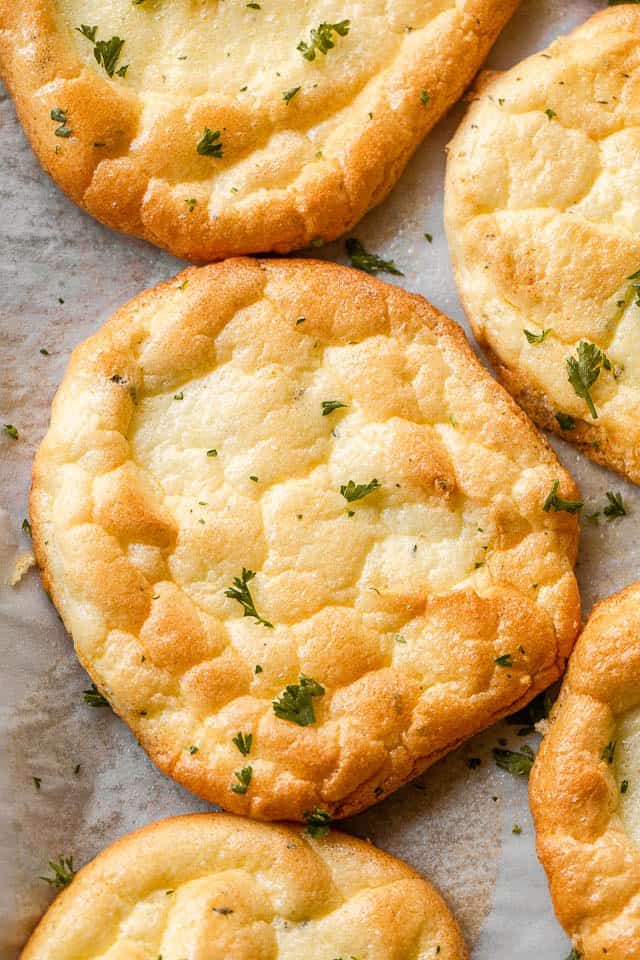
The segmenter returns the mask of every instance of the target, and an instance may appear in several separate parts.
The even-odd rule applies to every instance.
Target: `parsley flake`
[[[309,42],[302,41],[297,45],[297,49],[306,60],[311,62],[315,60],[317,52],[326,56],[329,50],[335,48],[334,34],[340,37],[344,37],[348,35],[350,27],[350,20],[345,20],[335,23],[321,22],[317,28],[313,28],[310,32],[310,38]]]
[[[504,667],[511,667],[514,665],[513,656],[510,654],[503,654],[494,659],[494,663],[499,666]]]
[[[342,408],[346,408],[348,405],[340,401],[334,400],[329,401],[321,401],[322,411],[322,416],[326,416],[332,413],[337,409]]]
[[[550,108],[546,108],[544,112],[547,116],[549,120],[551,120],[557,116],[556,112],[552,109]]]
[[[117,76],[124,77],[129,65],[120,66],[116,71],[117,63],[124,45],[125,41],[117,36],[112,36],[108,41],[96,40],[97,26],[90,26],[83,24],[76,30],[94,45],[94,56],[98,64],[103,67],[108,76],[112,78],[115,72]]]
[[[312,699],[323,696],[325,691],[323,685],[301,673],[298,684],[289,684],[278,698],[273,701],[273,709],[276,717],[304,726],[313,724],[316,720]]]
[[[555,418],[559,425],[562,430],[574,430],[576,427],[576,422],[573,416],[559,412],[555,413]]]
[[[17,440],[19,438],[19,434],[18,430],[14,425],[10,424],[4,424],[3,428],[5,433],[13,439]]]
[[[329,831],[332,818],[330,813],[316,806],[314,806],[312,811],[304,812],[303,816],[307,824],[306,832],[315,839],[325,837]]]
[[[627,512],[620,493],[614,493],[607,490],[606,495],[609,504],[604,508],[603,512],[609,522],[621,516],[625,516]]]
[[[41,787],[42,778],[33,775],[32,779],[34,783],[35,787],[37,791],[40,791]]]
[[[82,694],[84,702],[88,705],[94,707],[106,707],[110,706],[109,702],[98,689],[93,682],[90,689],[84,690]]]
[[[301,88],[300,86],[296,86],[282,93],[282,98],[284,102],[288,105],[293,98],[298,93]]]
[[[252,746],[252,740],[253,738],[251,733],[247,734],[240,732],[236,736],[232,738],[232,741],[242,755],[245,756],[249,754]]]
[[[563,499],[557,492],[559,487],[559,480],[555,480],[551,491],[548,495],[543,505],[543,510],[548,513],[551,509],[555,512],[566,512],[571,514],[575,514],[579,512],[583,505],[583,501],[579,500],[572,501]]]
[[[546,328],[537,334],[523,328],[523,331],[529,344],[538,344],[543,343],[552,332],[552,328]]]
[[[340,490],[341,495],[349,502],[360,500],[382,486],[378,480],[374,478],[367,484],[356,484],[353,480],[349,480],[346,485],[341,485]]]
[[[22,532],[31,537],[32,535],[32,529],[31,524],[28,518],[24,518],[21,525]]]
[[[569,381],[573,387],[576,395],[584,399],[593,418],[597,419],[598,415],[589,390],[596,382],[603,368],[607,370],[611,370],[611,365],[605,354],[594,344],[587,341],[580,341],[577,350],[577,359],[572,356],[567,358],[566,363]]]
[[[372,275],[383,272],[399,276],[405,276],[392,260],[387,261],[374,254],[368,253],[360,241],[354,237],[346,239],[346,251],[354,268],[359,269]]]
[[[205,156],[211,156],[215,158],[223,158],[223,145],[220,140],[221,134],[221,130],[213,131],[207,126],[206,126],[201,137],[196,146],[197,154]]]
[[[61,854],[58,861],[49,861],[48,865],[52,873],[52,877],[42,876],[38,877],[51,886],[58,888],[64,888],[70,884],[76,872],[73,866],[73,857],[64,858]]]
[[[600,759],[604,761],[609,765],[612,765],[614,761],[617,741],[610,741],[603,750],[601,754]]]
[[[72,128],[68,125],[67,120],[68,116],[67,111],[60,108],[55,108],[51,110],[50,115],[51,120],[59,124],[54,133],[56,137],[67,138],[72,134]]]
[[[235,577],[233,581],[233,586],[225,591],[226,596],[240,603],[243,608],[243,616],[256,618],[257,622],[268,628],[273,629],[273,624],[264,619],[258,614],[249,588],[248,583],[255,578],[256,573],[243,567],[241,577]]]
[[[430,100],[430,96],[427,90],[422,90],[420,96],[420,102],[424,105],[426,105]]]
[[[234,775],[238,781],[238,783],[231,786],[232,791],[237,794],[246,794],[252,778],[252,768],[250,765],[246,767],[234,772]]]
[[[515,776],[521,776],[528,777],[532,768],[535,755],[529,746],[525,744],[522,748],[521,752],[508,750],[503,748],[494,748],[492,752],[497,766]]]

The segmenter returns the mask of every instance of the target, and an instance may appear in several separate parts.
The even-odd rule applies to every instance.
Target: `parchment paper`
[[[20,439],[0,438],[0,505],[1,728],[5,755],[0,783],[0,853],[5,870],[0,901],[0,958],[14,958],[53,893],[38,876],[47,872],[47,860],[69,854],[79,866],[126,831],[164,816],[207,809],[207,805],[158,772],[124,725],[107,709],[91,709],[81,699],[90,682],[76,660],[71,645],[33,570],[15,589],[7,585],[16,556],[31,547],[20,526],[27,512],[30,461],[47,425],[50,400],[63,374],[71,350],[128,298],[177,272],[182,264],[147,244],[112,233],[81,212],[47,179],[26,143],[9,100],[1,103],[0,236],[2,372],[0,387],[0,422],[16,425]],[[475,960],[563,960],[571,947],[554,919],[544,876],[536,860],[525,782],[495,768],[490,752],[501,736],[514,748],[523,742],[512,725],[501,724],[471,741],[403,790],[342,826],[400,856],[438,884],[461,922]],[[465,322],[452,279],[442,221],[444,149],[465,109],[459,104],[423,144],[390,197],[354,231],[368,249],[395,260],[406,275],[399,283],[422,294],[457,321]],[[552,440],[559,457],[580,483],[588,514],[602,506],[606,489],[621,491],[631,512],[626,518],[596,526],[584,521],[578,570],[585,616],[595,601],[640,578],[640,492],[587,461],[561,440]],[[605,5],[595,0],[526,0],[487,61],[493,69],[511,66]],[[343,244],[337,243],[313,254],[345,262]],[[481,757],[481,766],[473,770],[466,765],[469,757]],[[39,791],[32,777],[42,778]]]

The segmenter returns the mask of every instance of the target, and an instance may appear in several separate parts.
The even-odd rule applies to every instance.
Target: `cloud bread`
[[[619,5],[600,12],[571,34],[501,75],[486,77],[450,147],[446,187],[446,223],[458,288],[476,336],[488,352],[506,386],[538,424],[575,443],[593,459],[640,483],[640,179],[637,172],[640,147],[640,6]],[[582,366],[575,383],[569,381],[571,358]]]
[[[364,960],[467,960],[468,954],[455,921],[437,890],[405,864],[369,844],[336,832],[315,840],[302,828],[259,824],[219,813],[178,817],[154,823],[117,841],[83,869],[50,908],[22,954],[22,960],[116,960],[210,960],[224,956],[228,960],[331,960],[336,957],[358,957]]]
[[[80,661],[159,766],[200,795],[234,811],[262,818],[300,820],[317,806],[335,816],[347,816],[395,789],[479,729],[521,705],[559,676],[578,628],[579,600],[573,569],[578,531],[575,514],[542,509],[556,482],[563,497],[576,499],[576,486],[519,408],[479,365],[459,328],[422,299],[356,272],[327,262],[234,260],[192,269],[131,301],[76,351],[54,403],[50,429],[35,459],[31,505],[34,542],[44,581],[72,636]]]
[[[0,0],[0,69],[13,96],[21,121],[43,166],[70,197],[108,226],[145,238],[188,260],[206,261],[250,252],[285,252],[339,236],[384,198],[399,176],[412,151],[470,81],[519,0],[369,0],[365,5],[357,0],[259,0],[37,0]]]
[[[639,960],[640,951],[640,583],[597,604],[575,648],[550,729],[543,742],[532,772],[530,795],[537,834],[538,854],[547,872],[556,913],[584,960]]]

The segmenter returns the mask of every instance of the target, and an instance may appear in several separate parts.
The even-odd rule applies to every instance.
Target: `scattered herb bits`
[[[110,706],[109,702],[98,689],[93,682],[90,689],[84,690],[82,694],[84,703],[92,707],[106,707]]]
[[[545,500],[543,506],[543,510],[548,513],[551,509],[555,512],[566,512],[571,514],[575,514],[579,512],[583,506],[583,501],[579,500],[568,500],[563,498],[558,494],[559,484],[559,480],[555,480],[553,484],[552,489]]]
[[[518,751],[514,751],[504,748],[494,748],[492,752],[497,766],[515,776],[528,777],[532,768],[535,757],[533,750],[526,744]]]
[[[619,517],[625,516],[628,514],[623,501],[621,493],[608,491],[607,490],[606,495],[608,503],[602,511],[609,522]]]
[[[366,251],[362,243],[356,238],[347,238],[345,246],[353,267],[373,275],[383,272],[398,276],[404,276],[393,260],[385,260],[375,254],[372,254]]]
[[[358,484],[351,480],[345,485],[341,485],[340,492],[347,502],[353,502],[362,499],[381,487],[381,483],[375,478],[366,484]]]
[[[234,793],[243,795],[246,794],[252,779],[252,767],[249,765],[234,773],[238,783],[232,784],[231,789]]]
[[[321,401],[322,411],[322,416],[326,416],[330,414],[336,410],[340,408],[345,408],[349,405],[337,400],[331,400],[329,401]]]
[[[577,396],[585,400],[593,419],[598,419],[598,414],[590,390],[599,378],[602,369],[611,370],[611,364],[606,356],[597,345],[587,341],[581,341],[577,348],[577,357],[570,356],[566,361],[568,378]]]
[[[232,741],[242,755],[244,756],[248,755],[251,749],[253,737],[251,733],[246,734],[239,732],[236,736],[232,738]]]
[[[67,886],[71,883],[76,872],[73,866],[73,857],[63,857],[61,854],[58,861],[49,861],[48,864],[52,875],[38,877],[51,886],[61,889]]]
[[[542,344],[552,332],[552,328],[546,328],[539,333],[535,333],[525,329],[523,331],[529,344]]]
[[[67,111],[60,108],[55,108],[51,110],[50,116],[51,120],[57,123],[58,125],[54,131],[54,135],[62,138],[68,138],[72,132],[72,128],[68,125],[67,118]]]
[[[350,20],[345,20],[335,23],[322,22],[318,27],[311,30],[309,42],[302,41],[298,44],[297,49],[305,59],[310,62],[315,61],[317,53],[325,55],[335,47],[334,33],[336,37],[344,37],[348,35],[350,28]]]
[[[225,591],[225,596],[238,602],[243,607],[243,617],[252,617],[259,623],[268,628],[273,629],[273,624],[268,621],[259,615],[257,611],[248,585],[250,581],[254,579],[257,574],[253,571],[243,568],[241,576],[233,579],[233,586]]]
[[[223,145],[221,141],[221,130],[213,131],[208,127],[205,127],[202,135],[196,146],[196,150],[199,155],[219,158],[223,158]]]
[[[332,818],[328,812],[316,806],[314,806],[312,811],[308,811],[303,814],[307,825],[307,833],[316,840],[325,836],[329,831]]]
[[[298,684],[289,684],[285,689],[273,702],[273,709],[276,717],[303,726],[311,725],[316,721],[313,699],[323,696],[325,691],[323,685],[301,673]]]

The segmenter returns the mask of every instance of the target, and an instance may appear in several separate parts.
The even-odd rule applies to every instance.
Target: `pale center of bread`
[[[289,0],[266,0],[253,7],[244,0],[144,0],[138,4],[128,0],[57,0],[60,21],[81,58],[93,71],[101,71],[93,56],[93,45],[76,30],[83,24],[98,27],[96,38],[105,41],[116,35],[125,42],[117,65],[129,64],[123,83],[141,93],[183,99],[216,93],[259,108],[271,100],[281,100],[283,93],[299,85],[311,96],[307,101],[309,109],[317,110],[324,100],[332,102],[332,111],[337,111],[359,92],[363,85],[396,55],[405,37],[422,27],[440,13],[456,7],[452,0],[429,0],[418,5],[407,0],[389,3],[384,0],[371,0],[365,5],[354,0],[309,0],[300,3]],[[349,32],[344,37],[332,30],[331,39],[335,46],[324,54],[317,49],[312,63],[297,49],[300,42],[311,44],[311,30],[323,23],[337,24],[349,20]]]
[[[626,829],[636,843],[640,844],[640,708],[636,708],[623,715],[618,724],[615,756],[616,768],[616,778],[620,795],[620,811]]]

